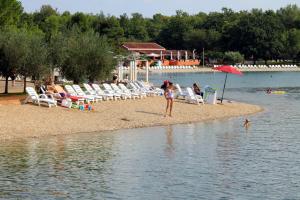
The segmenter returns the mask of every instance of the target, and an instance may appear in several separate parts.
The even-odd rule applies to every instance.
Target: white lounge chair
[[[112,86],[106,83],[104,83],[103,86],[105,89],[105,91],[109,91],[108,92],[117,96],[119,96],[122,98],[120,99],[126,100],[127,98],[127,96],[125,94],[117,92],[111,87]]]
[[[185,98],[187,102],[197,104],[201,103],[204,104],[204,102],[203,98],[199,95],[195,95],[193,91],[189,86],[187,89],[186,87],[187,92],[187,96]]]
[[[41,103],[43,103],[47,104],[49,108],[52,106],[57,106],[57,102],[53,97],[52,95],[48,95],[42,94],[38,95],[35,90],[34,88],[30,87],[26,87],[26,91],[28,95],[29,96],[25,99],[24,103],[28,103],[30,100],[33,103],[38,104],[40,106]]]
[[[123,92],[128,94],[131,95],[132,99],[141,98],[143,97],[138,93],[133,91],[130,91],[124,84],[120,83],[119,83],[119,86],[120,88]]]
[[[68,94],[60,85],[54,85],[53,87],[54,91],[58,92],[56,93],[54,93],[54,98],[58,98],[56,99],[61,100],[67,98],[67,99],[69,98],[78,105],[82,102],[83,104],[85,100],[84,98],[79,96],[69,95]]]
[[[110,85],[113,90],[117,93],[122,95],[125,100],[128,99],[132,99],[132,95],[129,93],[123,92],[116,84],[112,83]]]
[[[149,90],[143,87],[136,82],[131,82],[133,83],[129,83],[133,85],[132,87],[134,87],[134,86],[140,91],[146,93],[147,96],[154,96],[158,94],[154,91]]]
[[[86,91],[85,93],[89,95],[94,95],[94,96],[99,94],[88,84],[87,83],[83,83],[83,85]]]
[[[94,102],[94,97],[92,97],[84,95],[79,94],[75,91],[73,87],[69,85],[66,85],[64,86],[68,94],[74,96],[81,98],[85,98],[83,99],[89,103],[92,102]]]
[[[134,92],[139,94],[141,98],[146,97],[147,97],[147,95],[146,91],[144,91],[137,87],[134,83],[130,82],[129,84],[128,82],[128,85],[133,92],[134,90]]]
[[[47,97],[49,94],[49,98],[53,97],[55,100],[60,100],[64,98],[60,95],[62,94],[56,93],[47,94],[47,93],[44,87],[41,86],[39,91],[40,91],[41,94],[45,94]],[[59,101],[58,102],[59,104]]]
[[[94,102],[98,102],[99,100],[101,101],[103,99],[102,96],[96,94],[94,95],[90,94],[86,94],[79,85],[73,85],[73,87],[77,94],[80,95],[85,96],[91,99],[93,99]]]
[[[89,84],[85,83],[83,84],[86,90],[86,93],[90,95],[99,96],[104,100],[107,100],[112,99],[113,101],[113,95],[110,96],[105,94],[101,89],[102,93],[98,92],[98,91],[93,89]]]
[[[158,88],[151,87],[150,85],[145,83],[142,81],[137,81],[138,84],[143,88],[148,91],[150,91],[154,92],[155,95],[160,95],[164,93],[164,91],[162,89]]]
[[[105,100],[114,100],[121,99],[121,95],[115,95],[112,93],[106,92],[108,91],[103,91],[98,84],[92,84],[92,86],[94,90],[98,95],[102,95]]]
[[[187,93],[182,91],[182,90],[179,84],[175,84],[175,88],[176,87],[178,92],[177,93],[177,98],[180,97],[184,99],[185,99],[185,98],[187,95]]]

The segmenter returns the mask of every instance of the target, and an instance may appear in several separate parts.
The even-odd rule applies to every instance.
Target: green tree
[[[124,31],[124,35],[127,39],[128,38],[130,33],[129,28],[130,20],[126,13],[122,14],[119,18],[119,22],[121,27],[122,27]]]
[[[23,13],[20,18],[18,25],[18,27],[23,28],[32,29],[30,28],[35,27],[37,26],[34,21],[33,16],[33,14],[29,13],[31,14],[27,13]]]
[[[114,65],[113,54],[111,53],[111,49],[107,42],[105,38],[101,37],[96,33],[92,30],[82,33],[77,29],[73,29],[71,33],[67,36],[66,41],[67,41],[65,50],[66,56],[61,67],[61,71],[66,78],[74,81],[74,83],[79,83],[84,81],[88,79],[92,82],[95,80],[100,79],[107,77],[109,73],[113,70]]]
[[[133,13],[128,25],[128,36],[126,37],[131,38],[137,40],[143,41],[147,41],[149,38],[149,36],[147,31],[147,27],[146,21],[141,14],[137,13]]]
[[[20,2],[16,0],[0,0],[0,27],[2,27],[6,25],[13,25],[17,24],[18,21],[23,11],[23,10],[22,6]]]
[[[240,63],[244,60],[244,56],[242,55],[238,52],[232,52],[228,51],[230,52],[225,52],[224,55],[223,61],[228,64],[233,64]]]
[[[201,52],[203,48],[210,50],[217,50],[217,45],[220,39],[221,35],[218,31],[214,30],[198,29],[194,29],[190,31],[185,33],[184,38],[185,47],[189,49],[195,49],[199,52]]]
[[[112,16],[105,17],[102,13],[101,15],[99,15],[94,19],[93,26],[94,30],[101,35],[105,35],[108,39],[110,43],[116,46],[120,45],[123,40],[124,42],[124,31],[122,27],[120,26],[120,22],[116,17]]]
[[[224,57],[224,53],[219,51],[208,51],[207,50],[206,55],[210,60],[210,62],[212,61],[214,63],[218,63],[223,62]]]
[[[296,29],[292,29],[290,30],[284,34],[285,52],[286,58],[290,59],[294,61],[297,59],[299,59],[300,51],[300,30]]]
[[[173,49],[184,49],[185,45],[184,38],[186,34],[186,33],[191,31],[193,27],[191,23],[190,24],[189,15],[186,13],[181,11],[177,11],[175,16],[172,16],[167,25],[163,28],[158,37],[158,42],[165,46],[165,47]]]
[[[159,35],[162,30],[167,24],[169,20],[169,17],[165,16],[164,16],[161,14],[155,14],[152,19],[151,19],[146,22],[147,24],[146,29],[147,27],[148,36],[149,34],[150,39],[154,41],[157,40]]]
[[[39,26],[39,28],[43,30],[44,31],[46,31],[45,22],[47,18],[54,15],[58,15],[58,13],[56,9],[54,9],[49,5],[43,5],[38,12],[34,12],[33,15],[33,19],[35,24]]]
[[[52,36],[50,40],[47,44],[47,55],[46,62],[49,67],[52,71],[56,68],[60,68],[63,64],[67,56],[67,37],[61,33],[57,33]]]
[[[34,20],[36,24],[41,25],[42,25],[43,22],[45,22],[45,20],[49,17],[53,15],[58,15],[58,14],[57,10],[53,8],[49,5],[44,5],[42,6],[41,6],[40,10],[36,12],[33,13]]]
[[[49,69],[46,64],[47,50],[46,45],[44,41],[44,34],[39,31],[28,31],[24,43],[28,43],[24,46],[27,48],[26,51],[26,58],[24,64],[19,67],[18,68],[18,73],[24,77],[24,91],[25,93],[26,85],[26,78],[29,77],[41,78],[42,75],[50,73]]]
[[[272,11],[253,10],[251,13],[243,13],[239,21],[235,24],[226,30],[223,34],[223,38],[227,45],[226,44],[225,50],[238,51],[245,55],[246,58],[253,58],[254,60],[261,59],[267,60],[273,58],[277,58],[281,54],[283,46],[282,41],[282,33],[283,27],[275,13]]]
[[[85,14],[81,12],[78,12],[71,16],[68,27],[71,29],[75,26],[79,28],[82,32],[89,30],[92,26],[92,17],[89,15]]]
[[[277,15],[279,16],[281,21],[284,25],[286,29],[299,28],[300,28],[300,24],[299,26],[300,20],[300,8],[296,5],[288,5],[287,7],[281,8],[277,11]]]
[[[25,65],[26,60],[28,51],[26,33],[24,30],[10,29],[6,29],[0,33],[1,36],[0,41],[0,70],[1,74],[5,77],[5,92],[3,93],[7,94],[8,92],[8,80],[10,76],[16,76],[19,68]]]

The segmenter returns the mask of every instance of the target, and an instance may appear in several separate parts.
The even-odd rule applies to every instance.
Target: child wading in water
[[[250,126],[250,121],[247,119],[245,119],[243,127],[244,126],[247,130]]]
[[[169,116],[172,117],[172,111],[174,96],[174,90],[173,83],[170,82],[169,81],[165,90],[164,95],[167,101],[166,111],[165,114],[165,118],[167,115],[169,109]]]

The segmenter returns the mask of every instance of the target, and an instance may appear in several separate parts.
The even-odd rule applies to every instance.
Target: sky
[[[40,9],[39,8],[43,5],[47,4],[58,9],[59,12],[68,11],[72,13],[78,12],[91,13],[96,14],[102,12],[107,15],[113,15],[118,16],[124,13],[129,14],[137,12],[142,14],[147,17],[151,17],[154,14],[159,13],[170,16],[170,15],[174,15],[176,10],[182,10],[187,12],[190,14],[194,14],[202,12],[220,11],[224,7],[230,8],[236,11],[245,10],[250,10],[253,8],[260,8],[264,10],[271,9],[275,10],[290,4],[296,4],[300,7],[300,0],[20,0],[26,12],[33,12]]]

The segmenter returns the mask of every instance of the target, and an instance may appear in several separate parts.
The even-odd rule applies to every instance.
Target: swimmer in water
[[[250,125],[250,121],[246,118],[244,122],[244,125],[243,126],[247,129],[248,129]]]
[[[271,94],[272,93],[272,89],[270,88],[268,88],[266,92],[267,94]]]

